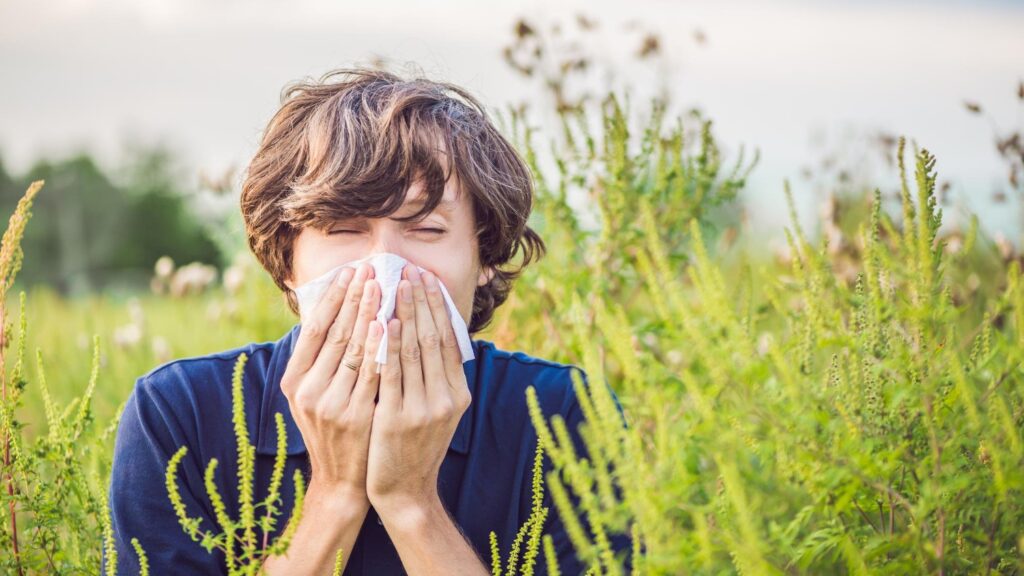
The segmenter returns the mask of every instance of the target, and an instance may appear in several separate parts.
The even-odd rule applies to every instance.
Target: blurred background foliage
[[[228,261],[197,215],[180,168],[169,151],[157,147],[136,150],[123,166],[112,169],[102,167],[86,152],[67,158],[42,158],[24,174],[8,174],[0,163],[0,209],[10,214],[30,182],[41,179],[47,182],[46,193],[40,195],[34,206],[33,226],[27,229],[23,247],[28,256],[18,280],[21,287],[48,286],[64,296],[82,296],[92,293],[122,294],[147,290],[154,263],[165,254],[178,262],[200,261],[222,268]]]

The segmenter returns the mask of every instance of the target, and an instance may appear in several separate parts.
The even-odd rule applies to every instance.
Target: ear
[[[477,286],[483,286],[490,282],[493,277],[495,273],[495,269],[492,267],[482,267],[480,272],[478,276],[478,281]]]

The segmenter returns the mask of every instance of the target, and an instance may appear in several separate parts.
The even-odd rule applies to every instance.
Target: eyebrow
[[[455,209],[457,202],[455,199],[443,198],[435,208],[443,211],[450,212]],[[408,200],[403,204],[415,207],[424,205],[428,201],[426,197],[421,196],[413,199]]]
[[[434,207],[434,211],[439,211],[448,214],[452,214],[455,210],[459,202],[454,199],[448,199],[442,197],[440,202]],[[402,208],[408,206],[414,208],[418,208],[427,203],[427,199],[421,196],[402,203]],[[428,215],[434,212],[427,212]],[[416,213],[415,209],[412,213]]]
[[[458,201],[454,199],[443,198],[435,208],[435,211],[440,211],[450,216],[457,207]],[[403,209],[405,206],[418,207],[426,203],[426,197],[416,197],[418,198],[406,200],[403,204]],[[346,218],[342,218],[338,221],[347,222],[365,219],[365,217],[360,215],[355,215]],[[435,212],[429,212],[426,216]]]

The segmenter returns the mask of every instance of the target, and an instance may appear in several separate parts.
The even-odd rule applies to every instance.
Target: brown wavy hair
[[[405,79],[389,71],[356,67],[330,71],[316,81],[307,79],[286,85],[281,95],[281,106],[265,129],[258,150],[245,171],[240,201],[249,247],[285,295],[290,310],[298,316],[296,297],[283,281],[291,276],[293,240],[305,226],[326,230],[339,219],[356,216],[376,218],[388,216],[402,207],[409,184],[422,177],[427,200],[418,212],[395,220],[408,221],[426,217],[442,199],[445,185],[453,170],[463,193],[470,193],[475,217],[480,265],[495,269],[491,281],[475,290],[469,333],[481,332],[490,322],[495,309],[507,299],[514,281],[531,261],[542,257],[546,248],[540,236],[526,224],[533,202],[533,184],[529,168],[511,144],[499,132],[480,103],[462,87],[419,77]],[[524,257],[519,265],[506,267],[521,249]]]

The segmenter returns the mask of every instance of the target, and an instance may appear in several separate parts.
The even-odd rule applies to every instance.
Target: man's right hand
[[[382,328],[375,319],[379,307],[380,290],[370,265],[362,263],[357,270],[347,267],[342,269],[312,312],[302,324],[299,337],[280,384],[305,443],[310,460],[312,476],[309,489],[331,499],[340,499],[369,507],[366,491],[366,477],[368,446],[380,376],[376,371],[375,355],[381,339]]]

